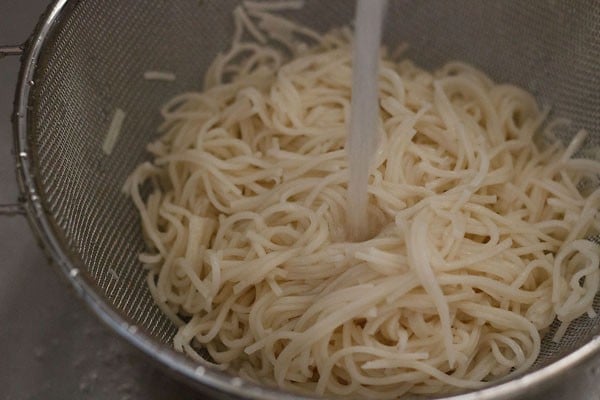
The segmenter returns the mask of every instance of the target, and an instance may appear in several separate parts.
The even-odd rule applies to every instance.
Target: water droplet
[[[195,373],[200,376],[202,376],[204,375],[206,371],[205,367],[201,366],[199,366],[195,369]]]
[[[79,269],[75,268],[74,268],[70,270],[69,275],[74,278],[75,277],[79,274]]]
[[[31,201],[34,202],[38,202],[39,200],[39,196],[35,195],[37,194],[32,194],[31,197]]]
[[[23,151],[19,153],[19,157],[21,158],[25,158],[24,159],[28,157],[28,154],[25,152]]]
[[[36,83],[32,80],[31,80],[27,83],[31,86],[32,86]]]
[[[130,325],[128,329],[129,333],[134,334],[136,334],[138,330],[138,327],[135,325]]]

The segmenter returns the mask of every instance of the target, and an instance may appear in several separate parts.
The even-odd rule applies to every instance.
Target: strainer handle
[[[0,44],[0,59],[6,56],[10,56],[21,55],[23,52],[23,46],[19,45],[13,45],[1,46]]]
[[[19,203],[15,203],[11,204],[0,204],[0,215],[11,215],[24,214],[25,211],[23,205]],[[2,46],[0,44],[0,60],[6,56],[17,56],[23,54],[23,46],[18,45]]]
[[[0,204],[0,216],[5,215],[9,216],[16,215],[21,215],[25,214],[25,210],[22,204],[18,203],[14,204]]]

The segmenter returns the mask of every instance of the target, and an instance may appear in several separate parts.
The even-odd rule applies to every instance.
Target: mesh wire
[[[30,104],[32,115],[29,134],[36,170],[38,190],[59,237],[74,259],[79,260],[108,302],[161,342],[168,342],[176,331],[153,303],[145,284],[145,274],[136,259],[143,246],[137,213],[131,203],[120,191],[124,180],[136,165],[148,157],[144,146],[154,138],[160,119],[158,107],[181,90],[200,89],[204,70],[218,52],[226,48],[233,29],[231,11],[238,1],[89,0],[84,2],[73,2],[50,36],[38,63]],[[562,116],[573,120],[573,131],[566,134],[565,140],[579,128],[586,128],[591,134],[589,145],[598,146],[600,139],[600,1],[512,1],[482,2],[477,0],[433,1],[409,1],[391,0],[384,35],[389,45],[403,41],[409,43],[408,56],[424,67],[433,68],[453,59],[464,60],[481,68],[496,80],[518,84],[533,92],[542,104],[552,105],[553,116]],[[305,9],[287,15],[321,31],[350,22],[353,14],[353,3],[344,0],[328,1],[308,0]],[[584,344],[600,331],[600,319],[584,316],[572,324],[559,346],[550,340],[552,331],[545,337],[541,354],[534,368],[547,365]],[[126,119],[116,147],[110,156],[103,155],[101,147],[116,107],[126,111]],[[142,76],[146,70],[173,71],[178,79],[174,82],[145,81]],[[600,313],[600,296],[596,296],[594,307]]]

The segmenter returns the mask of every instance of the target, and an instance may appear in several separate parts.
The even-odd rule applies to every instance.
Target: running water
[[[350,123],[350,132],[347,144],[347,155],[349,162],[350,177],[347,192],[347,220],[348,240],[353,241],[361,241],[367,239],[369,235],[368,212],[368,180],[378,141],[378,112],[379,108],[377,76],[383,18],[387,0],[358,0],[356,10],[356,20],[352,66],[353,70],[352,93]]]

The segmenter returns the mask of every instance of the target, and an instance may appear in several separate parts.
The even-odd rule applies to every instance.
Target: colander
[[[175,94],[192,89],[200,90],[204,71],[217,54],[228,47],[233,31],[232,11],[239,0],[57,0],[49,7],[29,41],[22,47],[2,47],[0,55],[23,53],[13,119],[17,173],[21,191],[20,205],[2,207],[3,212],[25,208],[32,228],[52,262],[65,274],[81,297],[105,323],[164,367],[204,391],[227,398],[301,399],[299,395],[247,382],[225,372],[201,366],[171,349],[170,341],[177,330],[156,307],[145,284],[145,273],[136,257],[144,247],[138,215],[131,201],[121,193],[122,183],[135,166],[149,157],[144,146],[154,139],[160,119],[158,107]],[[403,42],[411,44],[406,55],[425,68],[434,68],[454,59],[466,61],[489,73],[497,81],[515,83],[533,92],[542,105],[552,105],[552,117],[566,117],[573,122],[563,141],[583,127],[591,134],[588,147],[600,144],[600,1],[555,1],[401,0],[390,0],[384,33],[385,42],[391,45]],[[547,333],[538,361],[526,374],[501,380],[478,392],[459,394],[453,399],[511,399],[547,384],[561,373],[600,356],[600,319],[584,316],[573,323],[560,344],[553,343]],[[320,31],[352,22],[355,2],[348,0],[307,0],[303,10],[286,12],[286,16]],[[102,152],[102,144],[117,107],[127,112],[119,140],[110,156]],[[178,78],[173,82],[146,81],[141,77],[148,69],[174,72]],[[595,296],[594,309],[600,313],[600,296]]]

